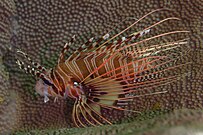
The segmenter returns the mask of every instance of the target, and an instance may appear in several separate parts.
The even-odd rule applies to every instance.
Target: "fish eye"
[[[79,83],[75,81],[74,82],[74,86],[79,86]]]

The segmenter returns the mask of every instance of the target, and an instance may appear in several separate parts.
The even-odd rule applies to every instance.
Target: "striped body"
[[[85,93],[86,92],[82,90],[77,88],[74,88],[74,82],[78,83],[79,82],[80,82],[96,69],[98,68],[98,66],[105,62],[112,54],[107,54],[106,52],[103,52],[99,53],[90,53],[80,55],[80,57],[70,61],[68,60],[63,63],[58,64],[54,70],[49,75],[54,83],[55,84],[56,84],[58,89],[52,94],[54,95],[59,94],[57,95],[61,97],[66,96],[73,98],[79,98],[80,95]],[[140,73],[139,72],[139,71],[143,71],[150,67],[150,65],[156,60],[149,62],[150,58],[140,59],[142,60],[135,60],[137,59],[130,56],[126,56],[120,53],[118,53],[112,57],[104,66],[96,71],[96,72],[86,79],[87,81],[97,77],[104,78],[109,78],[114,79],[123,83],[135,83],[134,79],[136,79],[136,74]],[[158,57],[151,57],[151,59],[156,58]]]

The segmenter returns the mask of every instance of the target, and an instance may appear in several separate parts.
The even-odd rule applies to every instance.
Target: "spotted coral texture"
[[[160,18],[167,16],[175,15],[183,20],[176,26],[172,23],[162,29],[180,28],[190,31],[190,51],[187,57],[182,58],[182,61],[192,61],[191,65],[183,68],[183,70],[189,70],[190,74],[172,85],[164,86],[160,88],[168,91],[169,93],[148,97],[137,98],[130,106],[130,108],[141,110],[165,109],[169,110],[186,108],[191,109],[202,108],[203,102],[203,83],[202,79],[203,75],[203,46],[202,42],[203,36],[203,21],[203,2],[200,0],[150,0],[143,1],[127,0],[83,0],[78,1],[66,0],[21,0],[7,1],[1,1],[1,17],[5,17],[6,21],[1,21],[1,28],[5,34],[0,34],[1,48],[8,53],[2,53],[3,61],[4,65],[0,69],[6,72],[5,66],[9,74],[9,79],[5,81],[5,76],[2,76],[1,94],[4,102],[0,105],[4,107],[0,112],[2,119],[0,123],[4,133],[19,131],[25,131],[33,129],[56,128],[65,128],[74,127],[71,118],[72,102],[61,99],[56,104],[52,100],[45,104],[42,97],[36,94],[34,90],[35,81],[36,80],[19,69],[15,62],[16,50],[18,48],[28,53],[30,57],[48,68],[53,67],[55,64],[60,51],[66,41],[67,43],[71,36],[76,35],[77,43],[72,48],[76,48],[87,39],[95,35],[99,35],[104,34],[116,24],[128,17],[133,17],[138,18],[155,9],[162,8],[167,8],[173,11],[168,14],[160,14]],[[153,16],[138,26],[143,27],[158,17]],[[115,121],[120,119],[120,112],[114,112],[114,115],[111,115]],[[8,114],[9,118],[14,123],[10,123],[5,117],[8,112],[13,114]],[[15,109],[15,111],[7,111],[10,109]],[[14,104],[13,106],[8,104]],[[9,103],[5,102],[10,101]]]
[[[127,135],[131,134],[142,135],[144,134],[149,135],[172,135],[176,134],[181,135],[185,135],[202,134],[203,130],[203,125],[201,124],[203,121],[203,111],[201,110],[195,110],[184,109],[180,110],[177,110],[173,112],[169,113],[161,113],[157,111],[145,113],[140,116],[136,117],[133,122],[116,125],[106,126],[84,129],[73,128],[71,129],[62,128],[58,130],[49,129],[43,130],[34,130],[27,133],[29,133],[34,135],[43,134],[56,135],[54,134],[63,135],[93,135],[97,134],[102,135],[108,134],[115,135],[119,134],[120,135]],[[26,132],[18,132],[13,135],[18,135],[19,133],[23,134]]]
[[[12,29],[13,25],[11,19],[12,21],[12,17],[16,12],[14,1],[10,0],[1,0],[0,3],[0,134],[7,134],[11,132],[16,126],[16,110],[15,93],[13,93],[13,90],[10,90],[9,75],[9,73],[6,67],[3,63],[4,63],[5,56],[11,46],[11,41],[13,34],[14,31]]]

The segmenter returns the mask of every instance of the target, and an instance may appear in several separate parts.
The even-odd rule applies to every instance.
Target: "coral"
[[[3,56],[8,49],[8,48],[12,47],[11,46],[10,42],[13,35],[13,31],[14,32],[12,29],[13,25],[12,18],[14,15],[16,10],[15,7],[14,1],[11,0],[7,1],[3,0],[1,1],[0,2],[0,21],[1,19],[0,24],[0,45],[1,43],[0,49],[1,47],[0,52],[1,56]]]
[[[98,0],[95,1],[91,0],[71,1],[63,0],[32,0],[28,1],[24,0],[4,0],[0,2],[1,20],[1,28],[0,45],[3,61],[9,73],[9,79],[5,80],[5,75],[2,76],[1,82],[0,99],[0,105],[4,107],[0,112],[0,116],[3,116],[0,125],[3,129],[3,132],[12,131],[48,128],[63,128],[72,127],[71,116],[71,102],[60,99],[58,103],[53,103],[53,100],[44,105],[43,98],[36,94],[34,90],[35,79],[19,70],[15,63],[16,51],[17,47],[28,53],[30,57],[48,68],[54,66],[59,53],[65,42],[69,40],[71,36],[76,35],[77,43],[71,48],[75,48],[90,37],[103,34],[109,30],[114,25],[127,17],[134,17],[138,18],[154,9],[163,8],[171,9],[173,12],[169,14],[163,13],[158,16],[160,18],[173,15],[180,17],[183,21],[175,27],[173,22],[169,25],[165,27],[161,27],[159,33],[163,30],[174,28],[180,28],[191,31],[189,35],[191,39],[190,46],[190,51],[187,57],[181,59],[183,62],[188,61],[192,61],[191,66],[184,67],[183,70],[190,70],[190,75],[171,85],[161,87],[160,89],[167,89],[168,93],[151,97],[137,98],[130,107],[142,110],[150,110],[154,108],[171,109],[191,108],[189,109],[202,108],[203,100],[202,86],[203,68],[201,64],[203,62],[202,31],[203,6],[201,0],[186,1],[188,0],[162,0],[158,1],[154,0],[138,1],[131,0],[127,1],[121,0],[106,0],[102,1]],[[155,15],[146,20],[137,27],[143,27],[150,24],[152,20],[158,19]],[[1,66],[1,72],[6,73],[5,66]],[[115,132],[119,129],[119,125],[114,126]],[[12,115],[5,117],[6,112],[12,113]],[[10,105],[14,111],[8,111]],[[115,113],[115,120],[120,115]],[[6,119],[9,116],[13,123]],[[96,129],[92,132],[101,132]],[[124,124],[122,126],[127,128],[128,126]],[[8,104],[13,102],[13,106]],[[79,132],[83,132],[82,128]],[[11,99],[16,100],[11,102]],[[108,129],[106,133],[110,132]]]
[[[177,110],[173,112],[169,113],[161,113],[157,111],[145,113],[135,119],[129,123],[120,124],[120,125],[107,126],[99,127],[84,129],[76,129],[78,128],[66,129],[64,128],[56,130],[51,129],[41,130],[35,130],[28,132],[27,133],[35,135],[41,134],[56,135],[54,134],[61,135],[92,135],[99,134],[103,135],[108,134],[115,135],[119,134],[120,135],[127,135],[132,134],[141,135],[145,134],[146,135],[174,135],[172,134],[186,135],[202,133],[203,132],[202,128],[203,116],[202,118],[203,111],[201,110],[194,110],[185,109],[181,110]],[[17,132],[17,133],[13,135],[17,135],[24,134],[24,132]]]
[[[11,42],[10,42],[13,35],[12,26],[13,26],[12,22],[12,18],[15,13],[15,6],[14,1],[10,0],[1,0],[0,3],[0,134],[6,134],[10,133],[11,129],[12,131],[16,125],[16,114],[15,112],[16,108],[15,95],[14,91],[10,89],[9,78],[9,73],[6,68],[3,64],[5,56],[11,46]]]

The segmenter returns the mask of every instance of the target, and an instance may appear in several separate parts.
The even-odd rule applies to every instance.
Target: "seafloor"
[[[160,134],[164,135],[177,134],[181,135],[192,134],[203,134],[203,78],[203,0],[105,0],[0,0],[0,134],[4,135],[9,134],[54,134],[78,134],[82,135],[99,134],[136,134],[155,135]],[[111,126],[95,127],[82,129],[72,128],[73,124],[71,120],[71,103],[62,99],[57,103],[50,102],[44,105],[43,98],[34,92],[35,79],[18,69],[18,67],[15,62],[16,49],[19,48],[26,52],[28,52],[31,58],[41,63],[47,67],[53,66],[64,43],[68,41],[72,35],[77,35],[80,37],[77,42],[81,43],[92,36],[91,33],[98,35],[105,32],[113,25],[128,17],[134,17],[138,18],[150,11],[160,8],[167,8],[172,10],[176,16],[182,19],[181,27],[186,30],[190,30],[190,54],[181,60],[192,61],[192,65],[186,68],[190,71],[190,75],[167,87],[161,87],[170,91],[166,94],[149,98],[139,98],[133,103],[133,107],[145,111],[142,115],[122,120]],[[112,116],[116,122],[119,118],[119,113],[115,112]],[[148,19],[143,25],[150,23],[151,19]],[[71,46],[74,48],[78,46]]]

